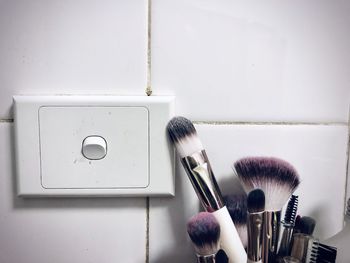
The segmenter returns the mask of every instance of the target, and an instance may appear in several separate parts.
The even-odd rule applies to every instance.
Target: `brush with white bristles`
[[[220,227],[219,223],[216,219],[211,213],[207,212],[201,212],[191,218],[187,224],[187,231],[194,245],[195,250],[197,257],[197,263],[215,263],[215,256],[219,249]]]
[[[225,252],[232,263],[246,263],[247,256],[236,229],[231,219],[228,211],[223,202],[221,192],[217,183],[204,148],[197,134],[195,127],[191,121],[183,117],[174,117],[168,124],[167,129],[171,140],[174,144],[183,166],[204,209],[209,212],[213,212],[220,225],[222,234],[220,239],[221,247]]]
[[[277,158],[269,157],[247,157],[239,160],[234,163],[233,168],[243,187],[247,193],[257,188],[263,190],[265,194],[265,207],[264,230],[263,255],[263,262],[266,263],[270,260],[270,262],[275,260],[277,249],[282,208],[298,186],[300,182],[298,174],[292,165],[285,161]]]

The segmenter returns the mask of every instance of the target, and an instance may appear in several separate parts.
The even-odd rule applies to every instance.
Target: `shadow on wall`
[[[127,208],[135,209],[145,209],[146,203],[146,198],[110,198],[106,197],[100,198],[93,197],[95,198],[66,198],[62,197],[56,198],[53,197],[49,198],[48,197],[42,198],[23,198],[17,196],[17,187],[16,189],[17,181],[15,159],[15,153],[14,130],[14,126],[13,124],[11,134],[11,141],[12,145],[11,149],[13,176],[12,184],[13,194],[13,208],[17,210],[20,209],[40,209],[44,210],[55,209],[73,209],[77,210],[82,209],[86,210],[87,209],[114,209],[123,208],[127,213]],[[140,205],[140,202],[135,202],[135,200],[145,199],[145,205]]]

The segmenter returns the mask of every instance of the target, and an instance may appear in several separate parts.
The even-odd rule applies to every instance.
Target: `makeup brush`
[[[228,210],[232,220],[236,228],[244,248],[247,248],[248,242],[247,221],[247,198],[246,194],[231,194],[223,197],[224,203],[226,206]]]
[[[336,262],[337,252],[337,248],[335,247],[329,246],[319,242],[317,239],[312,239],[309,241],[306,259],[306,263],[334,263]]]
[[[190,219],[187,225],[187,231],[194,245],[194,247],[197,257],[197,263],[215,263],[215,256],[219,249],[220,229],[219,223],[216,219],[211,213],[207,212],[201,212]]]
[[[241,241],[227,209],[223,202],[222,195],[210,165],[209,160],[202,144],[198,136],[195,128],[191,121],[183,117],[174,117],[168,124],[167,129],[171,140],[174,144],[183,166],[204,209],[209,212],[213,212],[213,214],[217,219],[220,225],[222,234],[220,239],[221,247],[227,255],[231,263],[246,263],[247,256]]]
[[[302,216],[300,220],[299,225],[300,232],[305,234],[307,235],[311,235],[312,237],[316,224],[316,220],[311,217],[306,216]]]
[[[282,232],[282,236],[279,249],[278,254],[281,257],[289,255],[291,248],[291,243],[296,216],[296,214],[298,206],[298,196],[294,195],[292,195],[288,203],[285,214],[284,219],[282,222],[282,226],[283,228]]]
[[[265,196],[264,192],[260,189],[253,189],[248,195],[247,201],[248,215],[247,227],[248,231],[248,246],[247,251],[248,259],[247,263],[254,262],[262,262],[262,251],[263,231],[262,233],[263,227],[263,221],[264,217],[263,215],[265,208]]]
[[[248,157],[239,160],[233,164],[233,168],[247,194],[254,189],[259,188],[264,191],[265,195],[264,231],[263,250],[263,262],[266,263],[270,261],[274,262],[277,250],[281,212],[282,208],[292,194],[300,183],[299,176],[293,166],[281,159],[269,157]]]

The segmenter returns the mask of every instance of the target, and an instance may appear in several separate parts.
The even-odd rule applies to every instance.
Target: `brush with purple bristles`
[[[204,209],[214,215],[220,224],[221,232],[220,245],[229,258],[230,262],[237,263],[246,263],[247,256],[234,224],[231,219],[228,211],[223,202],[223,198],[210,164],[209,159],[199,138],[196,129],[191,121],[183,117],[174,117],[168,124],[167,128],[169,136],[175,147],[180,158],[182,164]]]
[[[214,216],[208,212],[201,212],[190,219],[187,225],[187,231],[193,243],[197,258],[197,263],[215,263],[215,256],[219,249],[220,230],[220,226],[218,222]]]
[[[263,245],[263,262],[266,263],[275,261],[277,249],[282,208],[287,201],[298,186],[300,182],[298,174],[292,165],[285,161],[277,158],[269,157],[247,157],[234,162],[233,169],[241,183],[247,193],[255,189],[261,189],[265,194],[265,203]]]

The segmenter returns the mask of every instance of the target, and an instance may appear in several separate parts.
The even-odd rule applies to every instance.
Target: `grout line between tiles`
[[[145,262],[148,263],[149,263],[149,227],[150,209],[150,198],[148,197],[146,197],[146,241]]]
[[[14,119],[0,119],[0,123],[13,123],[14,121]]]
[[[194,124],[205,125],[215,125],[219,126],[232,125],[292,125],[311,125],[330,126],[348,126],[348,122],[281,122],[268,122],[260,121],[262,122],[246,121],[193,121]]]
[[[147,80],[146,95],[149,96],[152,94],[151,75],[151,25],[152,27],[151,20],[151,14],[152,0],[148,0],[147,7]]]
[[[348,135],[347,140],[348,138],[347,145],[347,149],[346,156],[347,160],[346,165],[346,175],[345,188],[344,205],[343,222],[344,224],[345,222],[345,215],[347,208],[348,189],[349,180],[349,176],[350,154],[350,104],[349,106],[349,114],[348,119],[349,117],[348,126]]]

